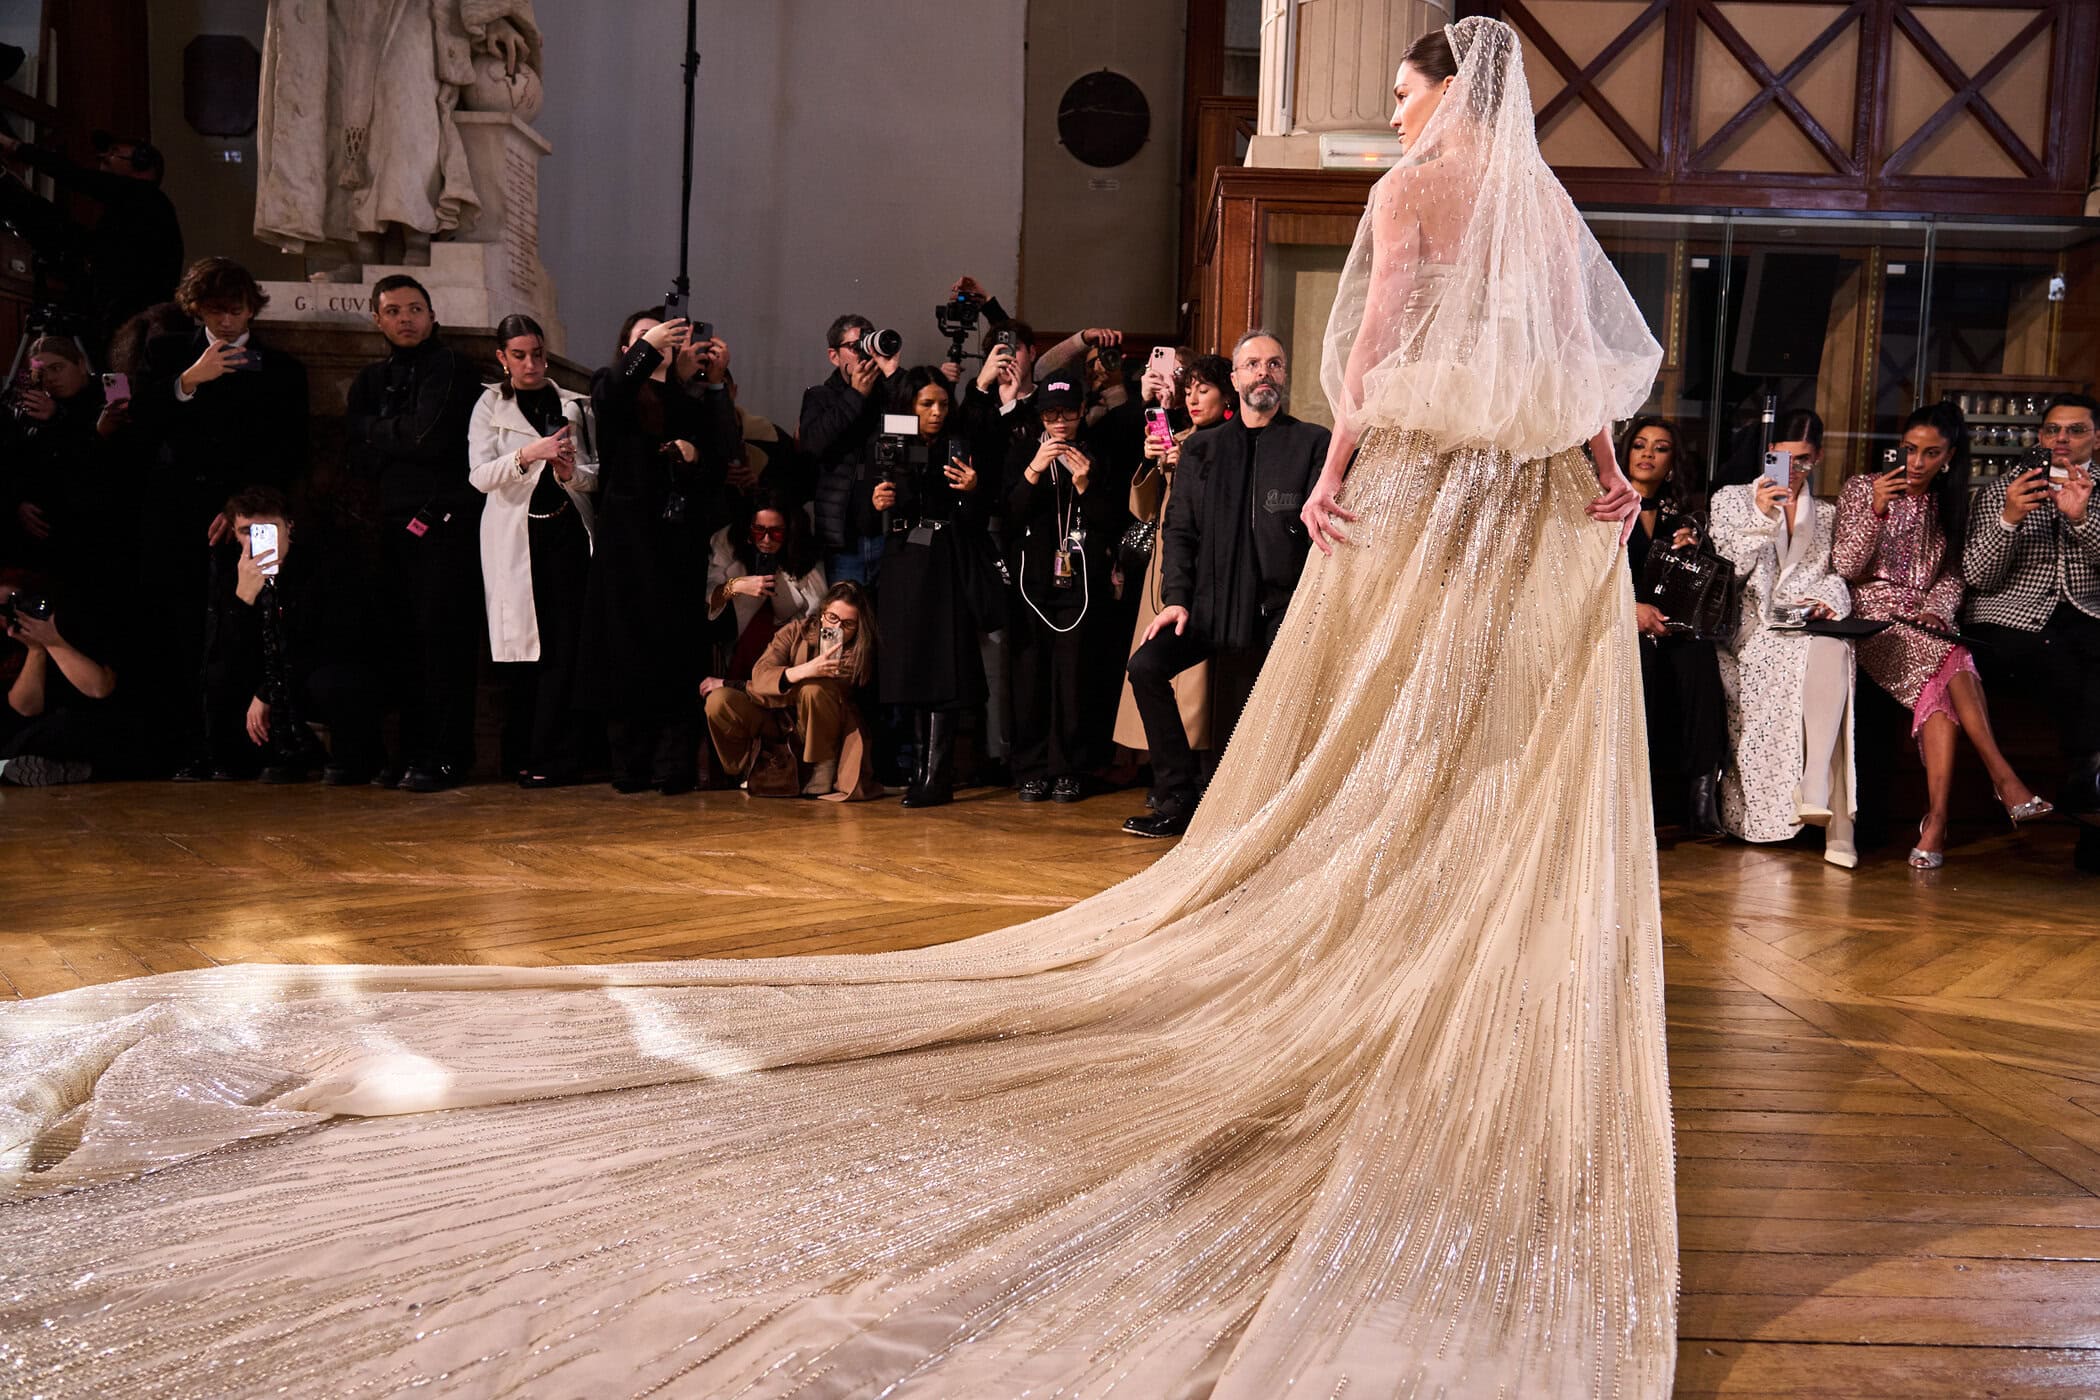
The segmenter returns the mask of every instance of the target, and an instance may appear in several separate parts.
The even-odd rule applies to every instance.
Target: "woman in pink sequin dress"
[[[2016,825],[2054,810],[2019,778],[1995,742],[1977,669],[1968,648],[1951,639],[1964,588],[1958,551],[1948,549],[1948,540],[1964,538],[1970,476],[1965,424],[1957,409],[1940,402],[1916,410],[1905,423],[1900,465],[1880,474],[1858,473],[1844,486],[1839,501],[1832,565],[1851,587],[1856,616],[1895,624],[1858,644],[1857,663],[1882,689],[1912,710],[1912,727],[1927,773],[1928,805],[1909,864],[1929,870],[1942,864],[1958,729],[1967,732],[1990,776],[1996,793]]]

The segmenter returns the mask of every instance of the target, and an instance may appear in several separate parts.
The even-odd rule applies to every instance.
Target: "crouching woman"
[[[747,789],[755,795],[805,795],[836,801],[861,800],[884,795],[874,778],[867,736],[855,699],[875,675],[877,640],[872,612],[861,586],[843,581],[829,588],[816,615],[782,627],[754,666],[751,680],[742,688],[723,686],[706,696],[706,718],[711,739],[726,771],[744,775]]]

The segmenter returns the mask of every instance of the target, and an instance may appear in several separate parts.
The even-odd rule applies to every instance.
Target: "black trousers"
[[[1127,664],[1133,698],[1144,727],[1153,770],[1152,804],[1158,814],[1185,817],[1194,811],[1203,784],[1195,753],[1191,750],[1171,683],[1174,677],[1205,660],[1212,663],[1210,709],[1213,756],[1223,755],[1285,616],[1281,608],[1261,619],[1263,628],[1257,647],[1220,649],[1190,630],[1178,635],[1169,627],[1138,648]]]
[[[486,636],[475,520],[458,515],[421,538],[409,534],[400,521],[383,526],[387,623],[392,632],[388,680],[393,702],[399,708],[401,759],[410,766],[454,765],[464,773],[472,768],[478,659]]]
[[[2067,769],[2058,800],[2068,811],[2093,811],[2100,781],[2100,622],[2067,603],[2060,603],[2042,630],[2031,632],[1981,622],[1966,627],[1980,671],[1992,688],[2015,687],[2048,695],[2058,726],[2059,746]],[[2080,833],[2080,856],[2100,858],[2100,830],[2088,824]]]
[[[589,536],[572,508],[549,520],[528,521],[533,605],[540,642],[539,660],[501,664],[506,700],[502,740],[502,771],[507,775],[523,772],[562,777],[575,776],[582,764],[586,716],[578,705],[576,676],[590,554]]]
[[[277,742],[278,736],[288,733],[286,726],[311,721],[325,725],[329,732],[329,763],[356,771],[376,770],[383,761],[382,721],[384,712],[384,688],[377,669],[359,660],[324,661],[291,679],[292,715],[280,714],[274,703],[272,717],[273,746],[284,751],[275,757],[297,758],[306,740],[295,734],[290,742]],[[267,684],[260,666],[254,659],[215,654],[205,673],[206,702],[214,713],[238,714],[240,727],[233,736],[215,735],[214,763],[233,772],[252,771],[264,756],[249,739],[245,727],[248,705],[259,694],[283,694],[286,688]]]
[[[1640,638],[1641,679],[1649,739],[1651,780],[1658,796],[1673,805],[1678,799],[1677,789],[1696,775],[1716,773],[1726,765],[1729,750],[1726,729],[1725,702],[1714,643],[1691,637],[1672,636],[1660,639]]]
[[[1054,599],[1044,609],[1048,623],[1024,602],[1016,602],[1008,630],[1013,727],[1010,762],[1015,783],[1080,776],[1088,766],[1085,666],[1091,639],[1078,602]]]

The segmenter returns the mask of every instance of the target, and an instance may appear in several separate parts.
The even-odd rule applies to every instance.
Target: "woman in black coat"
[[[948,431],[952,404],[946,379],[935,368],[919,366],[899,378],[890,412],[915,416],[919,433],[904,443],[904,460],[885,464],[880,448],[869,472],[873,483],[857,503],[862,536],[881,536],[884,542],[877,575],[876,606],[883,646],[879,656],[879,691],[883,702],[913,711],[917,761],[902,804],[913,807],[943,805],[952,799],[954,738],[959,714],[983,706],[988,694],[978,633],[1003,625],[998,596],[988,542],[984,493],[966,441]]]
[[[696,783],[700,714],[698,689],[711,646],[704,600],[709,537],[722,522],[708,517],[709,505],[720,500],[728,464],[739,449],[737,419],[726,385],[728,349],[720,339],[690,344],[685,320],[659,321],[654,310],[630,315],[620,329],[618,362],[595,375],[591,393],[600,469],[596,545],[591,564],[580,675],[595,677],[607,721],[615,789],[631,793],[652,787],[668,795],[692,790]]]

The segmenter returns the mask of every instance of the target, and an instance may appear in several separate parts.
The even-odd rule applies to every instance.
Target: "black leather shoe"
[[[464,776],[454,764],[440,764],[429,766],[411,766],[398,783],[401,790],[419,793],[435,793],[457,787],[464,781]]]
[[[1077,776],[1066,776],[1055,779],[1051,791],[1051,799],[1056,802],[1068,804],[1082,801],[1085,795],[1081,781]]]
[[[251,769],[246,773],[205,760],[200,760],[184,767],[171,775],[171,780],[178,782],[229,782],[242,781],[254,776],[255,770]]]
[[[1129,818],[1122,827],[1126,833],[1141,837],[1158,839],[1179,837],[1185,833],[1189,824],[1188,817],[1169,814],[1156,814]]]
[[[312,770],[302,764],[282,764],[278,765],[266,765],[260,772],[258,781],[266,785],[294,785],[310,782],[313,778]]]
[[[404,776],[404,768],[391,764],[383,764],[373,775],[370,780],[372,786],[388,789],[398,788]]]
[[[1702,836],[1721,834],[1723,829],[1718,804],[1719,774],[1714,771],[1697,775],[1691,781],[1687,795],[1685,825],[1692,833]]]
[[[697,785],[696,779],[692,777],[663,779],[655,784],[656,791],[662,796],[678,796],[694,791]]]
[[[1018,792],[1019,800],[1025,803],[1037,803],[1049,800],[1051,794],[1049,780],[1037,778],[1024,781],[1019,785]]]

